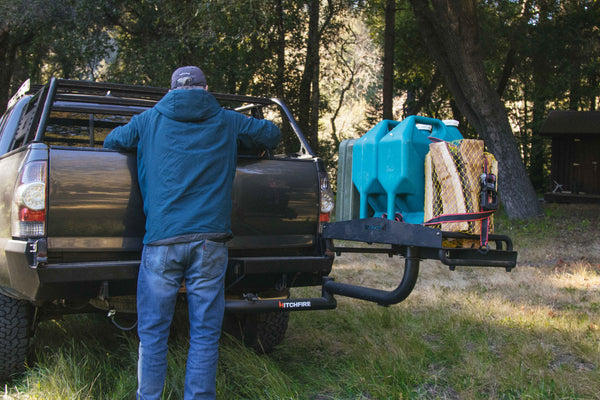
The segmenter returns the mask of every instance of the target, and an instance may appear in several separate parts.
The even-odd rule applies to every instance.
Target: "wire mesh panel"
[[[481,211],[482,173],[497,175],[498,165],[493,155],[485,152],[483,140],[464,139],[457,142],[442,142],[432,143],[425,160],[425,221],[440,216],[463,216]],[[445,231],[477,234],[481,233],[481,220],[468,221],[445,222],[434,226]],[[493,217],[489,218],[489,233],[493,232]],[[459,243],[460,246],[471,246],[467,243]]]

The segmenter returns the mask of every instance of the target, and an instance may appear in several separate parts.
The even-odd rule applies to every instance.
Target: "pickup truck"
[[[32,333],[40,320],[71,313],[105,312],[118,327],[135,315],[136,279],[140,261],[145,220],[136,174],[136,155],[101,148],[109,131],[129,121],[131,117],[153,106],[165,94],[167,89],[53,79],[45,86],[24,85],[8,103],[8,109],[0,121],[0,381],[8,378],[23,367]],[[221,94],[214,94],[222,106],[258,118],[267,118],[279,126],[284,136],[281,145],[274,151],[264,151],[239,142],[237,169],[233,187],[232,231],[235,237],[228,243],[229,263],[226,275],[226,319],[223,327],[259,352],[267,352],[283,340],[291,311],[336,309],[336,294],[388,306],[405,300],[415,287],[421,259],[437,259],[454,270],[456,266],[501,267],[509,271],[516,266],[517,255],[508,236],[486,235],[492,247],[464,248],[448,245],[452,240],[471,241],[479,237],[375,216],[329,222],[334,200],[324,163],[313,152],[284,103],[278,99]],[[404,263],[398,288],[389,291],[337,282],[330,276],[335,255],[358,252],[404,257]],[[321,298],[290,298],[290,287],[321,286]],[[180,291],[181,303],[185,302],[185,284]]]
[[[40,320],[69,313],[106,312],[114,319],[116,315],[135,315],[136,282],[141,253],[145,222],[137,180],[135,155],[102,149],[103,140],[112,129],[129,121],[131,117],[151,107],[166,93],[167,89],[115,84],[52,79],[46,86],[34,86],[27,82],[11,100],[0,122],[0,378],[5,379],[22,368],[33,331]],[[331,270],[334,257],[320,235],[320,225],[328,219],[333,206],[333,197],[323,162],[315,156],[284,103],[276,99],[220,94],[214,94],[222,106],[259,118],[269,118],[281,128],[284,140],[276,151],[248,148],[238,143],[238,163],[233,189],[232,229],[235,237],[228,243],[230,257],[226,279],[227,314],[226,325],[238,327],[246,343],[260,351],[268,351],[283,339],[291,309],[335,308],[334,299],[289,300],[289,288],[320,285]],[[181,298],[185,301],[185,287],[181,288]]]

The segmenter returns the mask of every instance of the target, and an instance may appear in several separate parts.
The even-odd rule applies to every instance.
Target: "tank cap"
[[[423,124],[417,124],[415,125],[418,130],[426,130],[430,132],[432,131],[432,127],[431,125]]]
[[[459,121],[451,119],[441,121],[447,126],[451,126],[456,127],[458,128],[459,124]]]

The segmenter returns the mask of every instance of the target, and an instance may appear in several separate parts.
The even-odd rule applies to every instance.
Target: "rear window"
[[[126,124],[131,119],[131,115],[122,115],[102,113],[94,113],[58,111],[51,111],[46,128],[44,142],[52,145],[82,147],[92,147],[101,148],[106,137],[112,130],[118,126]]]
[[[33,135],[31,131],[32,122],[35,117],[36,111],[37,97],[26,96],[22,98],[6,112],[0,121],[0,156],[8,152],[24,145],[31,140]]]
[[[4,114],[0,120],[0,155],[1,155],[7,152],[12,142],[13,137],[12,132],[7,131],[5,135],[5,130],[7,122],[10,117],[12,109]]]
[[[113,129],[129,122],[133,114],[144,111],[145,107],[127,107],[89,103],[74,103],[62,101],[54,103],[54,107],[47,120],[43,141],[49,145],[75,147],[102,148],[104,140]],[[294,130],[291,122],[281,107],[276,104],[262,102],[257,104],[227,99],[218,101],[222,107],[233,110],[245,115],[274,122],[282,130],[282,140],[279,145],[274,151],[267,153],[260,149],[243,148],[243,146],[238,146],[239,155],[287,157],[297,157],[308,156]]]

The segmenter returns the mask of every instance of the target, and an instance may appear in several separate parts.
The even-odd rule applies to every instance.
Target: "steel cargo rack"
[[[504,235],[492,234],[488,235],[488,242],[491,246],[471,248],[448,247],[444,245],[450,239],[458,239],[479,242],[481,236],[456,232],[449,232],[434,228],[376,217],[328,223],[323,224],[322,238],[328,243],[329,250],[339,256],[343,253],[369,253],[403,257],[405,261],[404,270],[399,284],[396,289],[389,291],[337,282],[331,276],[322,277],[322,297],[316,298],[265,300],[249,296],[241,300],[227,300],[227,310],[251,312],[320,310],[337,308],[336,295],[364,300],[387,306],[399,303],[406,299],[414,288],[417,281],[421,260],[429,259],[438,260],[453,270],[460,266],[473,267],[500,267],[509,272],[516,266],[517,254],[509,237]],[[346,246],[336,246],[336,241],[340,241]]]
[[[330,294],[335,294],[374,302],[385,306],[398,303],[407,298],[416,284],[421,259],[437,259],[454,271],[457,266],[484,267],[500,267],[509,272],[516,266],[517,252],[513,250],[512,240],[507,236],[490,234],[487,241],[493,246],[471,248],[449,247],[444,246],[448,239],[477,241],[481,238],[477,235],[454,232],[449,232],[429,227],[381,218],[367,218],[324,224],[322,236],[331,243],[330,249],[339,256],[343,253],[373,253],[386,254],[391,257],[400,256],[405,257],[405,269],[399,285],[393,292],[336,282],[331,279],[324,281],[323,289]],[[355,246],[334,246],[335,240],[346,242],[357,242]]]

